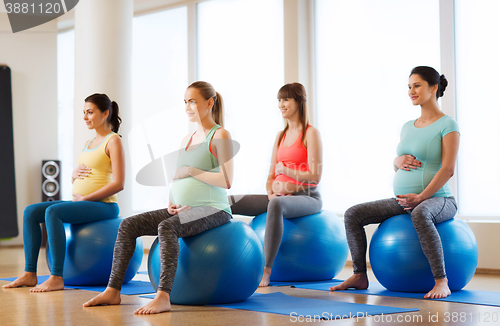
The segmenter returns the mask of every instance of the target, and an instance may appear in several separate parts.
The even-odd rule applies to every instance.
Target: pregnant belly
[[[170,188],[170,198],[173,204],[184,206],[195,207],[203,205],[207,200],[206,196],[209,196],[209,185],[192,177],[175,180],[172,184]]]
[[[423,170],[419,169],[407,171],[399,169],[396,173],[393,182],[393,190],[395,196],[404,194],[413,193],[419,194],[425,189],[426,185],[424,181],[423,174]]]
[[[80,194],[83,196],[85,196],[96,191],[100,189],[109,183],[109,180],[105,179],[101,179],[94,175],[94,176],[90,177],[90,176],[83,179],[75,179],[73,183],[72,189],[72,193],[76,194]]]
[[[276,179],[273,183],[272,186],[273,193],[284,194],[291,194],[315,187],[316,186],[304,185],[298,184],[284,181],[280,181]]]

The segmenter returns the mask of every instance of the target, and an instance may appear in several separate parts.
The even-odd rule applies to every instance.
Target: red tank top
[[[286,134],[284,134],[279,145],[277,153],[277,163],[281,162],[288,168],[301,171],[309,171],[307,149],[303,142],[301,144],[302,132],[297,139],[292,145],[288,147],[284,147],[283,144]],[[282,174],[278,175],[274,180],[291,183],[299,185],[316,186],[315,184],[302,183],[292,178]]]

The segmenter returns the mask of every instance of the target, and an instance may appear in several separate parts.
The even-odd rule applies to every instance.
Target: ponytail
[[[122,121],[122,120],[119,116],[119,109],[118,105],[115,101],[111,101],[111,109],[108,117],[107,120],[109,123],[113,132],[118,133],[119,128]]]
[[[216,96],[214,98],[214,104],[212,108],[212,116],[215,122],[216,123],[222,127],[223,127],[224,121],[224,104],[223,99],[220,93],[216,92]]]

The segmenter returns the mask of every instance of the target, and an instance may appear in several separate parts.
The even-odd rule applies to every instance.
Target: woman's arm
[[[277,153],[279,138],[281,132],[277,134],[273,147],[273,148],[268,176],[266,183],[266,190],[268,197],[269,201],[270,200],[277,195],[274,193],[272,185],[276,177],[275,171],[277,163]]]
[[[412,209],[425,200],[429,198],[445,185],[454,174],[460,139],[460,136],[458,132],[450,132],[442,138],[442,165],[426,188],[419,194],[414,194],[398,195],[397,201],[407,209]]]
[[[306,139],[309,171],[294,170],[285,166],[280,162],[276,167],[275,174],[283,174],[301,183],[318,184],[320,181],[322,173],[322,143],[320,134],[318,130],[312,126],[307,130]]]
[[[208,184],[226,189],[231,187],[233,180],[233,145],[230,133],[226,129],[219,128],[215,133],[212,142],[212,148],[216,154],[219,162],[219,172],[209,172],[193,167],[185,166],[177,170],[174,179],[184,178],[190,176]]]
[[[113,175],[113,178],[111,182],[98,190],[85,196],[82,196],[78,194],[73,194],[74,198],[73,201],[97,201],[111,196],[119,192],[124,189],[125,177],[125,157],[121,138],[117,136],[112,136],[107,145],[106,150],[106,154],[110,157]]]

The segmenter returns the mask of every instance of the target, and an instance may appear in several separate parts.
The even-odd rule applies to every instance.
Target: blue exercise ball
[[[119,225],[124,218],[116,218],[81,224],[64,224],[66,235],[66,252],[63,273],[63,278],[65,285],[94,286],[103,286],[107,285],[111,271],[114,247],[118,232]],[[136,239],[136,247],[133,255],[126,272],[124,282],[125,283],[129,282],[137,273],[140,267],[143,256],[143,247],[142,238]],[[52,259],[49,246],[47,244],[46,256],[49,269],[51,269]]]
[[[179,239],[179,255],[177,268],[172,290],[170,294],[170,299],[173,304],[195,305],[229,303],[243,301],[253,294],[258,287],[263,274],[264,267],[263,248],[255,233],[246,223],[233,219],[228,223],[194,236]],[[151,283],[156,292],[158,286],[161,268],[158,240],[157,238],[150,249],[148,260],[148,270]]]
[[[388,290],[400,292],[418,292],[425,293],[431,290],[435,284],[430,266],[423,252],[409,213],[392,217],[380,224],[372,237],[369,249],[370,263],[374,274],[379,282]],[[441,238],[445,262],[445,269],[451,291],[457,291],[463,288],[473,278],[478,262],[478,249],[476,240],[472,231],[466,223],[458,219],[452,219],[436,225],[437,230]]]
[[[282,241],[272,268],[271,281],[311,281],[328,280],[333,278],[344,268],[348,254],[348,247],[344,225],[337,215],[328,211],[321,211],[320,213],[292,219],[283,219],[284,227]],[[251,221],[250,225],[256,232],[262,244],[264,243],[267,212],[257,216]]]

